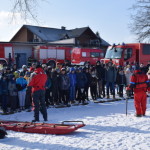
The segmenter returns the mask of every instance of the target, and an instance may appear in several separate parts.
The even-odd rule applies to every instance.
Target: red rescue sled
[[[67,134],[73,132],[79,128],[83,127],[84,126],[86,125],[82,122],[84,121],[64,121],[60,124],[41,123],[26,122],[12,121],[0,121],[0,126],[4,127],[7,130],[11,130],[19,132],[33,133],[46,134],[54,134],[58,135]],[[71,124],[74,123],[76,124]]]

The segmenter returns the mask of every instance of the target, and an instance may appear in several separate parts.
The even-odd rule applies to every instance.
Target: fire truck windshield
[[[105,58],[110,59],[110,58],[115,59],[120,59],[121,58],[123,49],[121,48],[117,48],[115,47],[111,48],[113,47],[109,48],[108,48],[106,53]]]

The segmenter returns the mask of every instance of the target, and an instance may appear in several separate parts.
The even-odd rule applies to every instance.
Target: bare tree
[[[136,0],[136,4],[132,7],[133,12],[131,13],[133,13],[131,17],[132,19],[132,23],[130,24],[131,32],[133,32],[136,36],[137,34],[137,40],[140,41],[148,41],[149,43],[150,39],[150,0]]]
[[[22,19],[26,21],[29,19],[31,19],[37,22],[38,22],[37,19],[37,14],[36,9],[38,6],[38,0],[15,0],[11,3],[13,3],[12,12],[12,20],[14,20],[17,13],[18,13],[20,14]]]

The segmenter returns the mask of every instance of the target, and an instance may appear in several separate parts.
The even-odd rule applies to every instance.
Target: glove
[[[134,84],[130,84],[129,87],[131,88],[135,88],[136,85]]]
[[[126,91],[130,91],[131,89],[128,85],[126,88]]]

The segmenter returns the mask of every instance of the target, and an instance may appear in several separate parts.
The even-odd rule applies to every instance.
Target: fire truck
[[[57,62],[62,63],[70,63],[71,61],[71,52],[72,48],[68,47],[64,47],[50,46],[35,46],[33,49],[33,58],[40,62],[41,63],[45,63],[54,67],[55,67]]]
[[[71,64],[74,65],[85,65],[86,62],[88,62],[92,65],[95,65],[96,63],[96,61],[98,61],[102,59],[103,57],[104,59],[104,54],[103,50],[99,49],[82,48],[74,48],[72,49],[71,60]]]
[[[75,65],[84,65],[84,63],[89,62],[91,63],[89,64],[95,64],[96,62],[97,61],[105,57],[104,56],[103,50],[99,49],[81,48],[64,47],[52,46],[35,46],[33,49],[33,58],[37,60],[41,63],[47,63],[47,64],[52,66],[55,67],[57,62],[61,63],[65,63]]]
[[[14,58],[13,48],[12,44],[6,43],[0,43],[0,64],[4,65],[6,64],[10,64],[14,61],[13,57]]]
[[[108,47],[108,48],[106,52],[105,58],[101,60],[105,63],[109,62],[110,60],[115,64],[118,66],[119,65],[123,66],[123,65],[127,64],[138,63],[144,63],[142,64],[147,65],[148,61],[150,61],[150,44],[142,43],[138,43],[124,44],[124,43],[121,45],[115,45]]]

